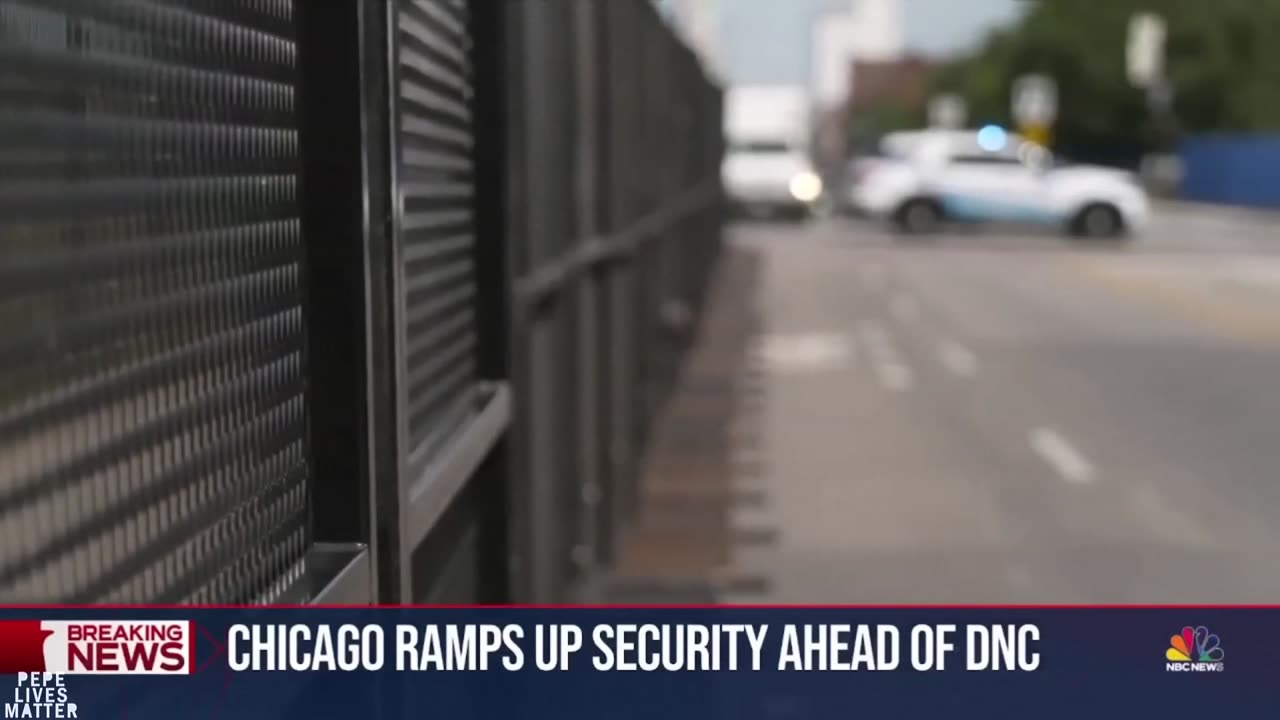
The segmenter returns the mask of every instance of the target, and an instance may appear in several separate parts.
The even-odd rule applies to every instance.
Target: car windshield
[[[877,154],[883,157],[894,158],[902,158],[909,155],[913,147],[915,147],[919,138],[915,133],[910,134],[892,134],[884,138],[877,147]]]

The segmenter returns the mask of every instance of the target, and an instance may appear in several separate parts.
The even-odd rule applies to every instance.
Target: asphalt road
[[[1058,237],[1010,231],[965,231],[905,244],[872,225],[839,219],[804,225],[746,224],[732,228],[733,243],[761,255],[766,269],[760,311],[764,328],[755,353],[761,400],[739,418],[759,440],[738,450],[755,470],[737,479],[766,492],[770,502],[735,521],[777,529],[777,542],[737,552],[735,570],[767,577],[772,590],[750,602],[1059,603],[1280,602],[1280,236],[1264,215],[1172,206],[1161,210],[1144,236],[1121,248],[1081,247]]]

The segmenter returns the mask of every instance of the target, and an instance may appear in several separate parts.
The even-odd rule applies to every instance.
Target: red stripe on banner
[[[197,665],[197,629],[195,621],[188,621],[189,662],[188,665],[188,674],[195,674]]]
[[[349,610],[360,609],[457,610],[960,610],[1221,610],[1245,609],[1250,610],[1280,610],[1279,604],[999,604],[878,604],[624,604],[616,605],[582,604],[531,605],[527,604],[499,605],[473,605],[453,604],[437,605],[415,604],[399,605],[299,604],[263,605],[0,605],[0,613],[20,611],[117,611],[121,610],[136,611],[156,610],[177,611],[234,610]]]

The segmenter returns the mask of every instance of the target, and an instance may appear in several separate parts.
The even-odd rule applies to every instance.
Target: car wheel
[[[1096,239],[1112,239],[1121,236],[1124,230],[1123,221],[1120,214],[1114,207],[1104,204],[1093,204],[1084,208],[1077,216],[1074,225],[1075,234],[1083,238]]]
[[[927,199],[917,199],[908,202],[900,209],[896,216],[896,221],[899,228],[905,232],[916,235],[927,234],[936,231],[942,219],[942,213],[937,204]]]

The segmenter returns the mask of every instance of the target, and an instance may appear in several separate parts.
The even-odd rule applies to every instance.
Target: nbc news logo
[[[1205,626],[1195,627],[1185,626],[1180,634],[1172,636],[1166,654],[1166,672],[1220,672],[1226,668],[1223,662],[1224,652],[1218,636],[1209,632]]]

